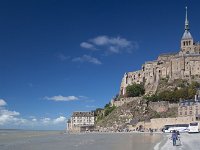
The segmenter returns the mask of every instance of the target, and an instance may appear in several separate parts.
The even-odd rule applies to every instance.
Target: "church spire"
[[[187,5],[186,7],[186,11],[185,24],[185,30],[187,30],[188,32],[189,28],[189,23],[188,18]]]
[[[191,34],[189,30],[190,30],[189,27],[188,14],[187,6],[186,5],[186,10],[185,23],[185,31],[182,37],[182,40],[189,39],[193,39]]]

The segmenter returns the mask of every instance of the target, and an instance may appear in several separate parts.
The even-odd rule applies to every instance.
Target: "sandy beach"
[[[103,150],[101,149],[108,150],[186,150],[190,149],[195,150],[199,150],[200,145],[199,141],[200,137],[200,134],[186,134],[188,133],[181,134],[181,145],[172,146],[172,142],[170,138],[172,134],[154,133],[153,134],[147,133],[97,133],[75,134],[67,134],[63,132],[59,131],[0,131],[0,149],[3,150]]]

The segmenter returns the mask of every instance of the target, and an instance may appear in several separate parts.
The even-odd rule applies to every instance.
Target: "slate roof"
[[[179,102],[179,106],[190,106],[200,104],[200,100],[198,99],[196,102],[193,98],[192,100],[181,100],[183,101]]]
[[[182,37],[182,40],[189,39],[193,39],[192,35],[191,34],[188,30],[185,30],[185,31]]]
[[[73,117],[94,117],[94,112],[73,112],[72,118]]]

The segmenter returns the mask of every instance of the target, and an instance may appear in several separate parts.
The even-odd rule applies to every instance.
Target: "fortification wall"
[[[142,99],[142,97],[130,97],[126,98],[120,98],[120,100],[116,101],[111,101],[111,105],[113,106],[113,105],[117,107],[119,107],[126,103],[128,103],[134,101],[141,101]]]
[[[135,129],[140,127],[141,126],[142,126],[144,130],[148,130],[150,128],[158,131],[162,131],[161,130],[165,125],[178,124],[188,124],[192,122],[199,122],[200,124],[200,121],[197,121],[194,116],[187,116],[189,117],[184,117],[168,118],[163,118],[151,119],[150,122],[139,122],[135,127],[131,127],[130,130],[135,130]]]
[[[149,103],[149,107],[153,110],[157,112],[166,112],[169,108],[169,102],[167,101],[162,101],[158,102],[151,102]]]
[[[200,82],[200,54],[191,55],[185,55],[183,56],[177,55],[159,56],[157,60],[155,61],[147,62],[143,65],[142,66],[142,70],[126,73],[123,78],[122,81],[120,89],[120,95],[124,95],[126,92],[126,87],[134,83],[140,84],[141,83],[145,83],[146,93],[156,92],[157,86],[161,78],[169,78],[169,81],[172,81],[176,79],[184,79],[190,81],[195,81]]]

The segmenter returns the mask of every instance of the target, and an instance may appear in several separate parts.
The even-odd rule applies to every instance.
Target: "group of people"
[[[179,140],[180,142],[180,135],[179,131],[173,130],[171,140],[172,138],[173,144],[173,146],[176,146],[176,141]]]

